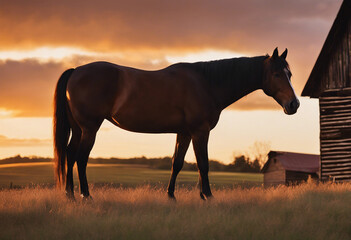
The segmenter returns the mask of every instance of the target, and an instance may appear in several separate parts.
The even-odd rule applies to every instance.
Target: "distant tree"
[[[262,166],[258,160],[259,159],[255,159],[252,163],[251,161],[251,165],[253,172],[260,172],[261,166]]]
[[[182,169],[184,170],[191,171],[197,171],[197,167],[196,163],[189,163],[185,161]]]
[[[234,163],[234,167],[237,171],[242,172],[246,171],[247,169],[248,171],[248,162],[249,162],[244,155],[242,155],[240,156],[235,158]]]
[[[216,160],[209,160],[209,167],[211,171],[221,171],[225,170],[225,167],[226,165]]]
[[[256,160],[258,160],[259,165],[262,166],[263,166],[268,159],[268,154],[271,149],[271,143],[267,141],[257,141],[250,147],[250,151],[248,155],[252,157],[249,158]]]
[[[239,155],[241,156],[234,156],[234,159],[232,163],[224,167],[226,171],[239,172],[259,172],[260,170],[260,165],[258,160],[251,161],[250,158],[244,155]]]

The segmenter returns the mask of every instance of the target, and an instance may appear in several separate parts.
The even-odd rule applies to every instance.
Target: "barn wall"
[[[338,181],[351,179],[351,88],[343,91],[326,91],[320,99],[320,151],[321,149],[320,176],[321,180],[328,180],[330,179]]]
[[[318,179],[318,175],[315,173],[309,173],[294,171],[286,171],[286,183],[290,185],[291,184],[297,184],[302,182],[306,182],[310,176],[313,179]]]
[[[271,159],[268,166],[267,170],[264,173],[264,185],[267,186],[282,184],[285,184],[285,170],[279,161],[279,160],[274,161],[274,159]]]
[[[286,183],[285,178],[285,170],[280,170],[278,171],[270,172],[266,172],[264,175],[264,186],[269,186],[281,184],[285,184]]]
[[[337,16],[325,42],[320,54],[302,93],[303,96],[318,97],[320,104],[320,176],[321,180],[326,180],[330,179],[338,181],[351,180],[351,16],[350,18],[351,1],[344,0]]]
[[[324,71],[324,72],[321,76],[321,82],[323,86],[323,89],[339,89],[347,87],[351,87],[351,53],[350,55],[351,47],[351,20],[349,20],[347,26],[345,33],[342,39],[335,43],[337,46],[333,49],[336,49],[330,54],[329,59],[328,67]]]
[[[344,31],[342,38],[334,39],[333,44],[333,51],[329,53],[327,66],[322,70],[320,75],[321,81],[321,86],[324,90],[322,94],[319,98],[320,108],[320,149],[321,153],[320,170],[320,176],[321,180],[334,180],[336,181],[351,180],[351,18],[345,18],[345,22],[340,22],[339,31]]]

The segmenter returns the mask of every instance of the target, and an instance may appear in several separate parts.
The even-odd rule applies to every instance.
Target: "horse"
[[[186,152],[191,141],[192,141],[198,167],[200,195],[201,199],[209,199],[212,195],[209,182],[208,143],[210,131],[216,126],[222,110],[244,96],[258,89],[262,89],[266,95],[273,97],[281,106],[286,114],[295,114],[300,104],[293,89],[290,79],[292,75],[286,59],[287,55],[287,49],[279,56],[277,47],[271,55],[225,59],[205,62],[187,63],[177,63],[156,71],[148,71],[117,65],[107,62],[95,62],[66,70],[59,79],[56,86],[54,100],[54,116],[53,121],[55,164],[55,174],[57,184],[65,187],[67,197],[74,200],[73,181],[73,165],[77,163],[81,197],[85,199],[91,199],[87,183],[86,168],[90,152],[94,144],[97,131],[105,119],[124,130],[143,133],[176,133],[176,143],[172,163],[171,174],[167,191],[169,198],[175,199],[174,195],[176,179],[183,165]]]

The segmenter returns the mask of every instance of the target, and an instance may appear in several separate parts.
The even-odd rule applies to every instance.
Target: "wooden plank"
[[[345,138],[343,139],[328,140],[323,140],[320,142],[327,143],[332,143],[336,142],[334,143],[344,142],[351,141],[351,138]]]
[[[321,166],[323,167],[327,167],[325,168],[330,167],[328,168],[333,167],[338,167],[351,166],[351,158],[348,162],[342,163],[334,163],[334,162],[330,164],[325,164],[327,163],[322,162]]]
[[[351,104],[351,99],[336,99],[338,100],[334,99],[336,100],[322,101],[319,102],[320,106],[324,107],[335,106],[347,106]]]
[[[351,127],[351,120],[336,121],[332,120],[327,120],[329,121],[321,121],[320,124],[321,126],[336,125],[350,125],[350,129]]]
[[[332,140],[337,139],[341,137],[341,132],[337,129],[330,129],[328,130],[323,130],[322,134],[321,132],[320,135],[320,139],[325,141],[330,140]]]
[[[334,92],[335,93],[339,93],[341,91],[346,92],[350,91],[351,93],[351,87],[346,87],[341,90],[339,88],[337,89],[327,89],[323,92],[327,93],[331,93]]]
[[[337,109],[342,108],[345,106],[350,106],[351,104],[351,100],[349,100],[342,102],[341,100],[335,101],[337,100],[333,100],[329,102],[319,102],[319,105],[321,109],[327,109],[332,108],[333,110],[333,108]]]
[[[335,155],[333,156],[338,155],[344,155],[348,154],[347,155],[351,154],[351,151],[336,151],[334,152],[322,152],[322,155]]]
[[[351,99],[351,95],[347,95],[349,96],[336,96],[320,97],[319,100],[321,102],[325,102],[331,100],[343,100],[343,99],[347,100]],[[330,90],[326,89],[325,92],[327,92]],[[340,92],[340,89],[336,90],[336,91]],[[350,89],[351,92],[351,88],[347,88]]]
[[[332,176],[341,175],[347,175],[351,174],[351,171],[341,171],[327,172],[327,173],[323,171],[323,175],[328,175]]]
[[[338,167],[330,168],[324,167],[323,170],[324,173],[336,172],[337,171],[344,171],[342,172],[347,171],[349,170],[351,174],[351,167],[349,166],[345,166],[347,167]]]
[[[349,161],[351,159],[351,155],[349,155],[345,154],[347,155],[335,155],[329,156],[321,155],[321,157],[320,157],[322,162],[329,161]]]
[[[351,125],[340,125],[338,126],[321,126],[320,129],[322,130],[326,129],[324,130],[333,129],[350,129],[351,132]]]
[[[323,117],[325,118],[320,118],[320,122],[323,123],[331,121],[351,121],[351,114],[347,116],[337,116],[331,117],[326,115],[326,116]]]
[[[335,114],[321,115],[320,118],[322,120],[324,120],[332,118],[347,118],[351,116],[351,114],[347,113],[339,113]]]
[[[350,120],[351,118],[351,114],[349,113],[345,114],[334,114],[330,115],[326,114],[323,114],[321,118],[320,116],[320,121],[323,122],[331,121],[346,120]]]
[[[351,110],[349,109],[320,109],[320,111],[323,115],[327,114],[326,115],[329,113],[330,115],[330,113],[334,114],[341,113],[346,113],[350,114],[351,112]]]
[[[330,176],[345,175],[351,175],[351,173],[346,173],[351,171],[341,171],[344,173],[341,173],[336,171],[334,172],[322,172],[320,176]]]
[[[332,147],[328,147],[322,146],[321,149],[323,152],[331,152],[343,150],[350,150],[351,152],[351,146],[349,145],[346,146],[342,146]]]
[[[351,53],[351,48],[350,48],[348,43],[351,41],[351,25],[349,22],[348,26],[349,25],[347,37],[344,38],[345,42],[345,48],[346,50],[344,51],[345,57],[346,62],[345,67],[346,82],[347,86],[351,86],[351,65],[350,67],[351,56],[350,51]]]
[[[351,159],[342,159],[338,161],[336,160],[321,160],[321,166],[327,165],[331,165],[335,164],[336,165],[345,163],[346,164],[350,163],[351,161]]]
[[[346,99],[344,98],[340,98],[336,99],[331,99],[327,101],[323,100],[320,100],[319,103],[320,106],[327,107],[335,105],[337,106],[344,105],[350,105],[351,103],[351,98]]]
[[[337,105],[334,104],[330,106],[325,106],[320,104],[320,109],[323,110],[338,110],[349,109],[351,108],[351,104],[347,104]]]
[[[324,134],[338,133],[341,132],[337,129],[327,129],[322,132]]]
[[[346,147],[347,146],[351,148],[351,142],[337,142],[335,143],[320,143],[320,146],[324,148],[333,147],[342,147],[340,146],[344,147],[344,146]]]
[[[351,94],[351,88],[347,87],[342,88],[338,87],[336,87],[334,83],[333,85],[333,81],[329,84],[334,86],[329,86],[329,88],[331,87],[332,89],[325,89],[320,98],[333,97],[337,97],[350,96]],[[338,76],[333,74],[331,74],[330,78],[334,80],[338,78]]]
[[[324,167],[328,168],[335,167],[342,167],[351,166],[351,161],[347,161],[349,162],[339,163],[323,163],[322,161],[321,166]]]
[[[341,133],[339,132],[335,133],[329,134],[321,134],[320,137],[322,139],[326,139],[324,140],[329,139],[336,139],[340,137],[341,137]]]

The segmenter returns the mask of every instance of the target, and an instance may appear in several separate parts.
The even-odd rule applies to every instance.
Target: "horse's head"
[[[278,55],[278,49],[276,48],[273,53],[272,57],[268,57],[264,60],[263,79],[263,91],[269,96],[273,97],[283,108],[285,113],[290,115],[295,113],[299,107],[300,103],[296,96],[290,80],[292,74],[291,74],[288,63],[285,61],[287,54],[287,49],[283,52],[281,56]]]

